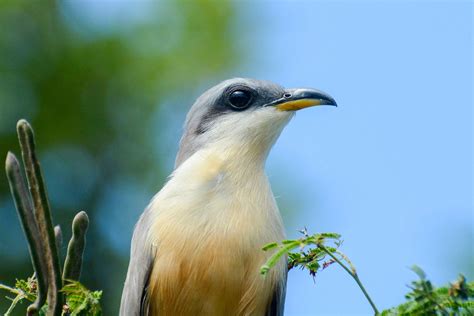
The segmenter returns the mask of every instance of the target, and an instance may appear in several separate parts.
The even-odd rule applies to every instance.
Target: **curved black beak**
[[[336,101],[329,95],[321,91],[314,89],[288,89],[285,93],[282,98],[276,100],[266,105],[267,106],[274,106],[278,109],[284,111],[294,111],[302,109],[308,107],[322,105],[328,105],[337,106]]]

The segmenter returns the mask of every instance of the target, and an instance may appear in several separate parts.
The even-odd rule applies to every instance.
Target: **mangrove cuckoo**
[[[334,99],[321,91],[310,89],[287,89],[270,82],[251,79],[236,78],[225,81],[210,89],[198,98],[188,113],[174,171],[162,189],[155,195],[135,226],[132,240],[130,262],[121,301],[120,316],[157,315],[174,316],[283,315],[287,268],[283,260],[264,277],[258,272],[269,256],[261,248],[268,243],[282,240],[285,236],[281,218],[264,169],[265,161],[270,150],[283,128],[292,117],[296,110],[317,105],[336,105]]]

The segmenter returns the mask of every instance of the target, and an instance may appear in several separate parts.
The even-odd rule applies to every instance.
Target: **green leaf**
[[[62,291],[66,296],[66,303],[70,311],[71,316],[80,315],[94,316],[98,316],[102,314],[100,303],[100,299],[103,291],[91,291],[86,288],[80,283],[76,281],[67,280],[67,284],[63,287]]]
[[[278,243],[274,242],[273,243],[269,243],[262,247],[262,250],[265,251],[278,247]]]
[[[274,267],[280,259],[293,249],[298,247],[300,243],[299,241],[293,241],[293,243],[289,243],[280,248],[277,252],[270,257],[265,264],[261,267],[260,272],[262,275],[266,275],[270,268]]]
[[[333,239],[337,239],[341,238],[341,235],[337,233],[331,233],[328,232],[324,233],[320,233],[321,236],[325,238]]]
[[[267,274],[270,269],[270,266],[266,264],[262,266],[261,266],[260,270],[260,274],[265,275]]]
[[[426,279],[426,275],[424,271],[418,266],[416,265],[414,265],[409,268],[418,275],[421,280],[422,280]]]

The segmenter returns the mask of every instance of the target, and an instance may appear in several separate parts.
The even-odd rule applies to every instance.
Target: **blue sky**
[[[283,133],[269,157],[268,172],[280,199],[297,200],[299,206],[291,216],[285,215],[289,237],[297,237],[297,229],[307,226],[310,231],[336,231],[343,235],[345,242],[342,248],[354,262],[364,283],[381,309],[401,303],[408,284],[416,276],[407,268],[413,264],[419,264],[436,284],[444,284],[455,279],[460,271],[472,279],[474,272],[467,262],[473,262],[472,137],[473,73],[472,50],[472,3],[466,2],[286,2],[277,2],[259,2],[256,7],[248,3],[242,3],[242,23],[237,30],[247,33],[242,40],[243,48],[252,54],[248,64],[236,74],[273,80],[288,87],[308,86],[321,89],[333,95],[339,104],[338,108],[312,108],[298,113]],[[303,272],[291,271],[288,284],[286,315],[369,315],[372,310],[355,284],[339,267],[334,266],[319,275],[315,283]]]

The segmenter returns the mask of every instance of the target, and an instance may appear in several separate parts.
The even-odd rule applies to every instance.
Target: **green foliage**
[[[336,233],[317,233],[310,236],[305,229],[301,231],[303,237],[296,240],[285,240],[280,243],[269,243],[262,248],[265,252],[273,249],[274,253],[261,268],[261,273],[264,275],[282,259],[287,257],[289,270],[297,267],[308,270],[310,275],[314,278],[318,272],[335,263],[339,265],[354,279],[372,307],[375,315],[392,316],[398,315],[415,316],[422,315],[431,316],[474,315],[474,282],[468,283],[462,275],[454,282],[448,286],[436,289],[427,278],[423,270],[417,266],[413,266],[412,270],[418,275],[419,280],[411,282],[410,291],[405,297],[407,302],[393,308],[384,311],[380,314],[374,303],[359,279],[356,269],[348,257],[338,249],[342,244],[341,236]]]
[[[336,233],[317,233],[309,236],[306,228],[300,231],[304,237],[296,240],[285,240],[279,245],[269,244],[263,247],[263,251],[278,248],[276,251],[261,268],[260,272],[264,275],[281,259],[286,256],[288,257],[288,269],[290,270],[295,267],[299,267],[302,269],[307,269],[312,277],[314,278],[317,272],[326,268],[334,263],[339,264],[356,282],[373,309],[375,314],[379,314],[378,310],[361,282],[354,266],[347,256],[337,249],[342,245],[341,235]],[[299,248],[298,252],[290,252],[293,250]],[[313,248],[305,249],[310,246]]]
[[[312,276],[314,277],[318,271],[327,267],[335,262],[333,258],[328,258],[328,251],[333,254],[339,255],[344,260],[345,256],[337,250],[342,243],[341,236],[336,233],[320,233],[309,236],[305,229],[300,232],[304,235],[302,238],[295,240],[283,240],[280,245],[277,243],[271,243],[266,245],[261,249],[265,251],[277,249],[275,252],[261,268],[260,272],[264,275],[283,257],[288,255],[288,270],[297,267],[303,269],[307,269]],[[306,246],[314,245],[316,247],[306,250]],[[299,248],[299,251],[293,253],[292,250]]]
[[[407,302],[396,307],[383,311],[381,315],[384,316],[407,315],[438,315],[442,316],[455,315],[474,315],[474,282],[467,282],[464,276],[460,275],[456,281],[445,287],[435,288],[426,276],[423,270],[417,266],[413,266],[412,269],[418,276],[419,280],[413,281],[409,287],[411,291],[405,295]]]
[[[77,315],[98,316],[102,314],[102,312],[100,304],[100,300],[102,296],[102,291],[91,291],[86,288],[80,283],[76,281],[70,281],[68,280],[62,290],[62,291],[66,296],[66,305],[64,310],[68,311],[65,314],[73,316]]]
[[[36,301],[38,293],[38,284],[35,278],[33,277],[26,280],[17,280],[14,288],[4,285],[0,283],[0,289],[5,290],[16,296],[13,298],[7,296],[7,299],[11,300],[11,304],[7,311],[3,314],[6,316],[10,316],[17,304],[18,304],[25,300],[32,302]]]
[[[66,280],[66,284],[61,291],[65,296],[66,302],[62,307],[62,315],[65,316],[98,316],[102,315],[100,300],[102,295],[102,291],[90,291],[80,283],[76,281]],[[38,293],[37,281],[35,275],[25,280],[17,280],[14,288],[0,284],[0,288],[16,295],[14,298],[8,298],[12,301],[10,306],[4,315],[7,316],[11,315],[16,306],[26,301],[29,302],[33,302],[36,300]],[[39,310],[39,315],[42,316],[47,315],[48,307],[49,306],[45,305]]]

